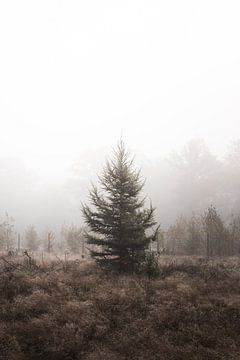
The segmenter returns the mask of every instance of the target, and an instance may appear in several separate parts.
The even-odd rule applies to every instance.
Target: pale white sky
[[[45,179],[56,179],[75,158],[86,149],[115,145],[121,134],[131,148],[149,155],[160,156],[183,144],[189,139],[195,137],[203,137],[214,151],[223,152],[230,140],[240,138],[240,1],[203,0],[199,1],[187,0],[156,1],[150,0],[104,0],[68,1],[40,0],[1,0],[0,5],[0,157],[18,157]]]

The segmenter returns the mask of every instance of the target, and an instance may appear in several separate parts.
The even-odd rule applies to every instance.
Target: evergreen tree
[[[229,242],[229,233],[222,220],[215,207],[210,206],[204,216],[205,227],[207,235],[207,256],[220,256],[228,254]]]
[[[0,249],[10,251],[8,250],[13,250],[13,248],[15,244],[15,238],[14,223],[14,219],[10,216],[9,216],[7,212],[6,212],[4,220],[0,222]]]
[[[228,227],[229,237],[229,252],[228,250],[229,255],[233,256],[234,255],[239,255],[240,253],[240,217],[239,215],[237,216],[232,215],[231,217],[231,221]]]
[[[188,231],[188,223],[186,219],[182,216],[179,216],[176,220],[174,224],[170,226],[167,232],[167,236],[168,240],[167,249],[170,254],[179,255],[184,255],[186,252],[184,246],[185,248],[185,242],[187,237]]]
[[[197,214],[193,214],[191,218],[188,220],[187,227],[187,234],[185,246],[186,254],[189,255],[196,255],[205,254],[205,247],[203,247],[204,242],[205,238],[205,235],[202,222],[202,218],[201,217],[196,215]]]
[[[38,236],[34,226],[29,226],[26,231],[25,234],[26,247],[31,251],[36,251],[38,247],[39,243]]]
[[[122,271],[136,271],[144,259],[145,255],[145,251],[148,247],[150,242],[156,238],[157,230],[150,234],[146,234],[146,231],[156,224],[154,220],[154,209],[151,205],[149,209],[143,209],[145,199],[141,198],[141,194],[144,184],[140,177],[140,172],[133,169],[133,161],[129,159],[129,155],[124,144],[121,140],[114,154],[114,158],[106,163],[102,176],[99,178],[101,186],[101,192],[94,186],[90,193],[91,204],[96,208],[93,210],[87,205],[83,205],[83,213],[86,223],[89,227],[90,231],[86,233],[87,242],[95,247],[91,251],[91,255],[99,264]]]
[[[83,248],[83,240],[84,242],[83,235],[83,228],[80,227],[80,228],[73,224],[70,226],[65,226],[62,231],[67,247],[69,248],[72,253],[79,253]]]

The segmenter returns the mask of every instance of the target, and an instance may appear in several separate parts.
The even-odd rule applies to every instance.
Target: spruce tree
[[[114,155],[113,159],[106,162],[102,176],[99,177],[100,185],[100,192],[95,185],[89,194],[93,210],[87,205],[83,205],[83,213],[85,221],[90,231],[86,233],[87,243],[95,246],[91,251],[92,257],[101,265],[120,271],[129,271],[134,272],[138,269],[145,257],[145,251],[148,247],[150,242],[156,239],[157,229],[150,234],[145,232],[156,224],[154,220],[154,209],[151,205],[149,209],[143,209],[145,199],[141,195],[143,189],[144,183],[140,176],[140,171],[135,170],[133,166],[133,160],[131,160],[123,142],[120,141]]]

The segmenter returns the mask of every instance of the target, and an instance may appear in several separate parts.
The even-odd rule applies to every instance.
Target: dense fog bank
[[[192,213],[201,213],[212,204],[217,208],[224,220],[228,221],[233,213],[237,215],[240,211],[240,141],[233,142],[226,151],[225,155],[220,157],[212,153],[203,140],[196,139],[189,142],[181,149],[171,153],[166,157],[157,156],[153,159],[146,156],[142,153],[137,152],[134,161],[136,167],[141,169],[142,177],[146,179],[143,195],[147,195],[146,202],[151,200],[156,209],[156,219],[165,228],[172,224],[179,215],[190,217]],[[78,225],[82,225],[81,203],[88,201],[88,193],[91,183],[97,184],[98,177],[101,173],[107,157],[111,157],[111,149],[105,148],[83,152],[68,166],[64,175],[55,185],[42,180],[38,174],[31,169],[26,167],[18,158],[0,158],[0,165],[1,176],[0,181],[0,213],[2,218],[7,211],[15,220],[16,232],[23,232],[28,225],[32,224],[41,232],[45,232],[48,227],[58,232],[62,225],[74,223]],[[135,151],[130,151],[133,155]]]

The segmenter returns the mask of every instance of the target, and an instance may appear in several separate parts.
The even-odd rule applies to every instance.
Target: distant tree
[[[44,248],[47,252],[51,253],[53,250],[53,249],[55,242],[55,235],[52,230],[47,230],[43,243]]]
[[[66,250],[67,246],[66,233],[67,235],[67,226],[68,225],[64,224],[61,226],[60,235],[60,240],[58,244],[58,247],[60,251]]]
[[[206,251],[208,256],[218,256],[227,255],[229,251],[229,241],[230,241],[228,229],[224,225],[223,221],[214,206],[210,206],[204,215],[204,219],[206,232],[207,241],[206,246]]]
[[[204,224],[201,216],[193,213],[191,217],[187,218],[182,216],[178,217],[175,223],[168,228],[167,235],[167,248],[168,252],[178,255],[205,255],[206,248],[205,245],[206,234]]]
[[[232,216],[228,227],[229,235],[229,252],[228,250],[229,255],[239,255],[240,253],[240,216]]]
[[[35,251],[37,250],[39,245],[39,241],[37,233],[34,226],[31,225],[26,229],[25,236],[26,247],[31,251]]]
[[[68,247],[72,253],[78,253],[83,250],[84,245],[83,247],[84,238],[83,234],[84,230],[82,227],[77,227],[77,226],[72,224],[71,226],[63,228],[63,234],[67,248]]]
[[[176,220],[174,224],[170,226],[167,232],[167,251],[172,254],[178,255],[182,255],[186,253],[185,244],[188,233],[188,224],[187,219],[182,216],[181,216],[176,219]]]
[[[0,248],[3,250],[8,250],[6,251],[12,250],[15,244],[15,236],[16,234],[14,230],[14,219],[6,213],[5,215],[5,219],[1,222],[0,223]]]
[[[197,214],[193,214],[187,223],[187,235],[185,245],[186,254],[191,255],[203,255],[205,250],[204,245],[203,247],[204,241],[204,235],[205,235],[201,217],[196,215]]]
[[[87,242],[96,246],[97,250],[91,250],[92,257],[95,258],[100,265],[116,269],[120,271],[129,271],[134,272],[143,261],[145,256],[145,251],[148,247],[150,242],[156,238],[157,231],[147,235],[146,231],[151,228],[156,224],[154,220],[154,209],[151,205],[149,209],[143,209],[145,201],[140,197],[144,184],[140,177],[140,173],[133,168],[133,163],[130,159],[122,140],[118,145],[114,158],[106,163],[102,176],[99,178],[102,191],[100,193],[94,185],[90,195],[91,202],[95,209],[93,210],[87,205],[83,205],[83,215],[86,223],[89,227],[90,231],[86,233]]]
[[[163,230],[160,226],[159,224],[159,226],[156,239],[157,247],[156,245],[157,254],[159,255],[163,252],[165,251],[165,235]]]

